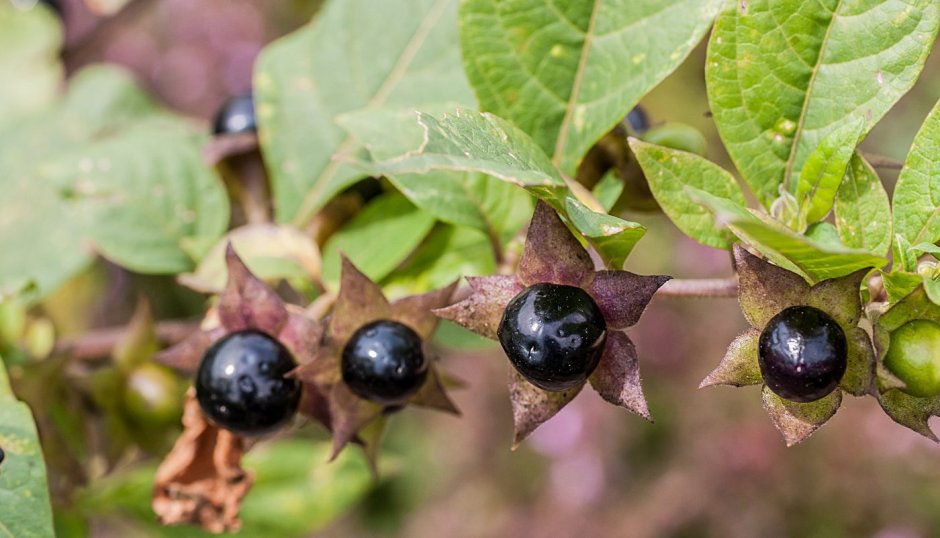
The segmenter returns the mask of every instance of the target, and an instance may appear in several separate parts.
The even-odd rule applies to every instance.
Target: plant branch
[[[715,279],[675,279],[667,282],[657,291],[656,296],[670,298],[736,298],[738,294],[738,281],[736,277]]]
[[[903,163],[889,157],[881,155],[858,150],[858,153],[873,167],[877,169],[882,169],[901,170],[903,167]]]
[[[94,330],[85,333],[78,336],[60,339],[54,347],[54,354],[67,355],[76,359],[90,361],[109,357],[114,347],[118,345],[126,335],[127,326],[121,326]],[[170,345],[181,342],[199,328],[199,322],[186,320],[172,320],[155,323],[154,329],[158,340],[163,343]]]

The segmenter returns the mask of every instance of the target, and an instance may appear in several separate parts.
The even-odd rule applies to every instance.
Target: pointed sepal
[[[748,321],[753,327],[762,329],[776,314],[788,307],[805,303],[809,293],[810,287],[803,278],[798,275],[755,256],[736,243],[734,247],[734,255],[739,281],[739,300],[742,311]]]
[[[423,341],[427,341],[431,339],[440,321],[439,317],[433,314],[433,311],[444,307],[450,303],[458,283],[457,280],[448,286],[419,295],[410,296],[394,301],[391,305],[391,318],[411,328],[420,336]]]
[[[497,339],[497,331],[506,306],[516,295],[523,291],[524,287],[515,276],[498,275],[483,277],[468,277],[467,280],[473,291],[470,297],[450,306],[434,310],[434,314],[442,318],[456,323],[476,333],[488,338]]]
[[[346,257],[342,257],[340,290],[334,308],[329,328],[329,337],[335,342],[345,343],[359,327],[372,321],[389,318],[391,314],[391,308],[380,287],[366,276]]]
[[[587,288],[588,293],[593,297],[602,313],[609,328],[620,330],[635,325],[658,289],[672,277],[662,275],[648,276],[637,275],[626,271],[604,271],[596,272],[593,280]]]
[[[441,377],[438,373],[436,367],[432,365],[429,368],[427,380],[417,393],[409,399],[409,403],[418,406],[436,410],[460,416],[460,412],[447,393],[442,382]]]
[[[900,390],[889,390],[878,395],[879,402],[882,408],[889,417],[897,423],[914,431],[935,442],[940,442],[938,438],[931,429],[929,425],[929,419],[934,416],[940,416],[940,397],[920,398],[906,394]]]
[[[383,406],[360,398],[351,392],[344,383],[336,383],[330,388],[329,401],[329,408],[333,445],[330,460],[335,459],[347,444],[356,440],[359,433],[368,424],[382,414]]]
[[[273,290],[252,274],[236,253],[230,243],[226,250],[226,262],[228,270],[228,281],[225,289],[219,298],[218,315],[222,326],[228,331],[237,331],[245,329],[256,329],[271,335],[278,335],[288,318],[286,306]]]
[[[727,385],[739,387],[759,384],[763,382],[758,361],[758,348],[760,332],[753,328],[738,336],[731,344],[724,357],[716,368],[700,383],[699,388],[717,385]]]
[[[591,385],[603,399],[610,403],[627,409],[647,420],[652,421],[647,403],[642,388],[637,354],[634,344],[625,333],[617,331],[608,331],[607,342],[600,362],[590,378]]]
[[[804,441],[835,414],[841,404],[842,398],[842,391],[837,389],[822,399],[813,402],[805,403],[792,402],[781,398],[772,392],[768,387],[764,386],[762,396],[764,407],[776,428],[784,438],[787,446],[789,447]]]
[[[583,385],[563,391],[546,391],[528,382],[515,369],[511,369],[509,385],[514,424],[514,432],[513,449],[517,448],[521,442],[539,426],[554,416],[580,392]]]
[[[845,331],[847,342],[847,369],[838,386],[853,396],[862,396],[871,390],[875,374],[875,357],[871,339],[867,332],[857,326]]]
[[[594,270],[594,265],[589,255],[563,222],[553,208],[543,201],[538,201],[528,231],[524,250],[517,273],[520,281],[527,286],[537,283],[547,282],[581,287],[589,282]]]
[[[842,325],[848,327],[853,327],[857,325],[862,314],[861,291],[861,284],[866,275],[870,273],[871,269],[862,269],[846,276],[822,281],[812,287],[806,304],[817,308],[826,312]]]

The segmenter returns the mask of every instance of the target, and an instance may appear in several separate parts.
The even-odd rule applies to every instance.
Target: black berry
[[[0,464],[2,464],[5,459],[5,453],[3,449],[1,447],[0,450]]]
[[[242,435],[258,435],[272,431],[287,422],[296,411],[301,394],[300,384],[296,379],[285,377],[297,365],[285,346],[267,334],[254,330],[244,330],[226,335],[207,350],[198,369],[195,382],[197,398],[206,417],[219,426]]]
[[[234,96],[224,103],[215,116],[213,130],[214,134],[219,135],[252,132],[256,132],[257,126],[252,93]]]
[[[606,340],[606,322],[594,300],[581,288],[540,282],[527,288],[511,300],[505,310],[498,329],[498,339],[516,370],[536,386],[549,391],[560,391],[577,386],[586,381],[599,363]]]
[[[633,132],[637,134],[642,134],[650,128],[650,122],[649,117],[645,109],[641,105],[637,105],[626,115],[626,120]]]
[[[400,404],[423,385],[428,375],[428,363],[423,352],[421,339],[415,331],[403,324],[389,320],[379,320],[367,324],[358,329],[350,338],[343,349],[341,365],[343,381],[356,394],[371,401],[391,405]]]
[[[759,364],[762,376],[768,387],[781,398],[797,402],[810,402],[823,398],[836,388],[847,368],[847,341],[843,330],[834,319],[821,310],[807,306],[794,306],[781,311],[768,322],[759,338]]]

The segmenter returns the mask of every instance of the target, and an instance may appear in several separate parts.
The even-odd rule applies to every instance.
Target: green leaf
[[[446,225],[436,226],[424,242],[406,262],[387,277],[383,283],[383,289],[390,298],[416,294],[443,287],[464,276],[488,275],[497,270],[491,243],[483,233],[476,229]]]
[[[781,183],[792,193],[808,156],[826,136],[861,117],[864,121],[861,136],[865,135],[915,82],[934,43],[940,21],[940,7],[935,0],[752,0],[727,2],[710,38],[706,66],[706,79],[710,106],[722,140],[738,169],[763,204],[769,207],[776,197]]]
[[[564,173],[573,177],[577,165],[590,146],[619,122],[640,99],[675,69],[691,51],[711,25],[722,0],[603,0],[557,3],[534,0],[469,0],[462,3],[460,11],[461,40],[465,67],[483,109],[509,119],[530,135]]]
[[[330,239],[323,248],[323,282],[334,288],[338,287],[340,272],[340,253],[344,254],[368,277],[374,281],[379,281],[393,271],[422,241],[434,225],[435,219],[430,214],[417,208],[405,197],[395,192],[377,197]]]
[[[795,195],[799,206],[800,230],[804,227],[804,223],[812,223],[822,220],[831,210],[840,186],[846,173],[846,169],[855,151],[863,124],[860,119],[856,119],[831,132],[823,138],[808,156],[800,173]]]
[[[36,300],[53,291],[88,264],[92,258],[83,240],[84,236],[80,218],[75,208],[64,202],[63,194],[55,183],[41,179],[38,169],[40,165],[86,144],[97,137],[118,132],[132,121],[138,121],[156,111],[152,103],[139,88],[127,72],[113,67],[93,66],[84,69],[75,75],[62,102],[48,111],[16,124],[15,128],[0,132],[0,221],[0,245],[17,256],[0,256],[0,288],[27,281],[36,283]]]
[[[889,273],[882,273],[884,286],[889,302],[893,304],[901,300],[911,294],[922,282],[923,278],[919,275],[915,273],[901,272],[893,272]]]
[[[892,244],[893,271],[897,271],[916,272],[918,257],[905,237],[898,233],[895,236],[895,240]]]
[[[924,290],[929,300],[940,307],[940,280],[936,280],[927,276],[923,276],[923,284]]]
[[[0,362],[0,445],[6,456],[0,467],[0,528],[5,536],[16,538],[45,538],[53,536],[52,517],[44,460],[33,416],[28,406],[16,399],[12,392],[2,359]]]
[[[271,178],[278,221],[301,225],[337,193],[363,175],[359,170],[332,158],[333,154],[351,154],[357,147],[334,122],[337,115],[359,109],[384,106],[417,107],[443,101],[472,104],[473,98],[461,68],[456,21],[457,0],[409,0],[402,2],[375,0],[333,0],[327,2],[310,25],[276,41],[263,51],[256,65],[254,86],[261,144]]]
[[[63,41],[62,25],[54,14],[49,9],[17,9],[7,1],[0,4],[0,80],[10,81],[0,85],[0,128],[13,123],[18,119],[51,105],[58,94],[63,80],[64,70],[59,59],[59,54]]]
[[[841,240],[848,247],[863,249],[876,254],[885,254],[890,248],[892,235],[891,210],[887,193],[876,171],[860,156],[856,153],[847,168],[845,177],[835,199],[834,208],[835,219]]]
[[[711,211],[701,205],[684,187],[691,186],[742,208],[746,207],[746,200],[740,187],[732,175],[717,165],[696,155],[631,139],[630,145],[644,171],[652,193],[668,217],[687,235],[703,244],[718,248],[729,248],[730,244],[727,232],[716,223]]]
[[[617,270],[621,270],[627,258],[635,245],[645,234],[646,228],[637,223],[624,220],[607,214],[594,212],[572,197],[568,197],[565,202],[565,208],[570,221],[575,228],[600,255],[607,267]]]
[[[738,238],[763,254],[773,263],[802,276],[811,283],[847,275],[864,268],[879,268],[887,262],[884,258],[861,250],[820,245],[806,237],[798,234],[774,221],[733,203],[686,185],[690,195],[712,211],[719,222],[725,223]]]
[[[645,142],[691,153],[705,157],[707,149],[707,141],[704,135],[696,128],[682,123],[674,122],[669,122],[652,127],[637,137]]]
[[[910,248],[915,254],[919,256],[920,254],[927,253],[931,254],[935,256],[940,255],[940,247],[935,244],[929,243],[919,243],[910,247]]]
[[[616,170],[610,169],[599,181],[592,190],[592,194],[606,211],[611,211],[623,192],[625,184],[620,178]]]
[[[936,243],[940,238],[940,101],[938,101],[916,136],[898,180],[894,193],[893,204],[895,233],[904,237],[910,244],[924,243]]]
[[[193,268],[193,262],[183,248],[188,240],[217,240],[227,228],[229,217],[228,199],[223,185],[214,170],[204,162],[201,150],[206,138],[179,120],[162,118],[145,122],[119,134],[77,150],[43,169],[42,176],[58,183],[81,215],[87,236],[104,256],[127,268],[143,273],[177,273]]]
[[[399,115],[391,121],[387,110],[370,113],[359,113],[342,117],[339,122],[371,152],[373,161],[361,164],[374,174],[392,176],[408,173],[424,174],[432,170],[445,170],[483,173],[526,188],[538,197],[554,202],[557,207],[567,191],[566,184],[543,151],[523,132],[510,123],[496,116],[459,107],[451,113],[437,115],[421,112],[412,115],[404,122]]]
[[[403,174],[387,177],[395,186],[417,206],[443,222],[476,228],[491,237],[498,245],[511,239],[531,216],[533,206],[531,197],[524,190],[506,182],[479,173],[436,170],[423,174]]]

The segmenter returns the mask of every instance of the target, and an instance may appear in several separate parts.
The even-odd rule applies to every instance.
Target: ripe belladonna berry
[[[216,114],[213,126],[213,133],[217,135],[231,134],[251,132],[256,132],[257,126],[252,92],[241,95],[235,96],[226,101]]]
[[[195,383],[197,399],[206,417],[216,425],[242,435],[260,435],[271,431],[285,424],[296,412],[301,394],[301,386],[297,379],[285,377],[296,366],[295,361],[286,347],[271,336],[256,330],[244,330],[228,334],[210,347],[203,357],[197,372]]]
[[[891,332],[889,348],[884,359],[885,366],[907,386],[902,391],[913,396],[922,397],[931,397],[940,393],[940,324],[927,320],[912,320]]]
[[[599,363],[606,340],[606,322],[595,301],[581,288],[548,283],[539,283],[526,288],[509,302],[504,312],[497,331],[499,340],[511,363],[521,375],[537,387],[550,391],[562,391],[579,385],[586,381]]]
[[[635,134],[642,134],[650,128],[650,122],[649,117],[645,109],[640,105],[636,105],[627,115],[625,119]]]
[[[420,389],[428,376],[428,362],[423,352],[421,339],[415,331],[401,323],[389,320],[378,320],[362,326],[348,340],[342,352],[341,367],[343,381],[354,393],[367,400],[390,405],[400,404]]]
[[[806,306],[794,306],[785,309],[772,318],[765,327],[759,338],[759,365],[762,376],[767,386],[780,397],[795,402],[811,402],[825,397],[837,387],[847,368],[847,341],[843,330],[832,317],[817,308]]]
[[[0,450],[0,464],[2,464],[5,459],[5,453],[3,449],[1,447]]]

